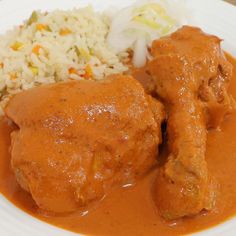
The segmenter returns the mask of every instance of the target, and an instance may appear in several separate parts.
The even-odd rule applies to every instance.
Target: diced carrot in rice
[[[32,50],[32,51],[35,55],[39,55],[40,49],[42,49],[42,46],[40,45],[35,45]]]
[[[70,34],[73,32],[71,30],[67,28],[62,28],[64,29],[61,29],[59,33],[61,36],[65,36]]]
[[[93,79],[93,73],[92,69],[90,65],[86,65],[85,70],[85,74],[82,76],[86,79]]]
[[[74,68],[72,67],[68,69],[69,74],[78,74],[78,71]]]
[[[12,72],[11,74],[10,72],[10,79],[12,80],[16,80],[17,78],[17,73],[16,72]]]
[[[36,30],[39,31],[44,31],[42,30],[47,31],[51,31],[50,27],[48,25],[44,24],[37,24],[36,26]]]

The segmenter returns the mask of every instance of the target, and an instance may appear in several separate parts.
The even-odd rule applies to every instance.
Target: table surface
[[[236,0],[224,0],[234,5],[236,5]]]

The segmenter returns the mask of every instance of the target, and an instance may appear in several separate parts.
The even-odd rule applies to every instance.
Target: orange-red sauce
[[[217,199],[216,208],[211,212],[199,215],[195,217],[167,223],[161,219],[152,200],[151,190],[153,181],[155,176],[155,170],[136,184],[136,186],[121,189],[117,188],[102,201],[93,209],[83,216],[79,213],[75,213],[70,215],[57,217],[41,215],[30,196],[19,187],[10,168],[10,156],[9,152],[10,142],[10,133],[12,128],[4,118],[0,123],[0,192],[16,205],[33,216],[54,225],[73,231],[90,235],[109,235],[113,236],[118,235],[140,235],[157,236],[176,235],[188,233],[201,230],[220,223],[235,215],[236,213],[236,116],[236,112],[228,117],[222,125],[222,131],[210,131],[208,136],[207,153],[207,159],[210,170],[218,181],[220,193]],[[236,100],[236,60],[228,56],[228,58],[234,66],[234,77],[231,84],[230,91]]]

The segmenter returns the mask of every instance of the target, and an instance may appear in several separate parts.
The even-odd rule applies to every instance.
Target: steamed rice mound
[[[10,96],[23,90],[29,89],[39,85],[53,83],[70,79],[80,80],[85,79],[101,79],[108,75],[122,73],[128,69],[123,63],[128,59],[128,53],[117,54],[109,47],[106,41],[109,30],[109,22],[103,14],[95,12],[90,6],[86,8],[76,9],[69,11],[56,11],[49,13],[33,12],[30,18],[21,25],[8,32],[4,35],[0,36],[0,114],[3,114],[3,109]]]

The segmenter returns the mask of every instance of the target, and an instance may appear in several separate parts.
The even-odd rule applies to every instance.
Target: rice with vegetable
[[[78,80],[85,79],[101,79],[110,74],[121,73],[128,69],[123,63],[127,57],[127,53],[116,54],[106,43],[106,39],[109,29],[106,17],[96,12],[90,7],[69,11],[56,11],[49,13],[33,12],[31,16],[23,25],[19,26],[0,37],[0,96],[1,102],[0,107],[3,108],[9,95],[43,84],[53,83],[70,79],[74,79]]]

